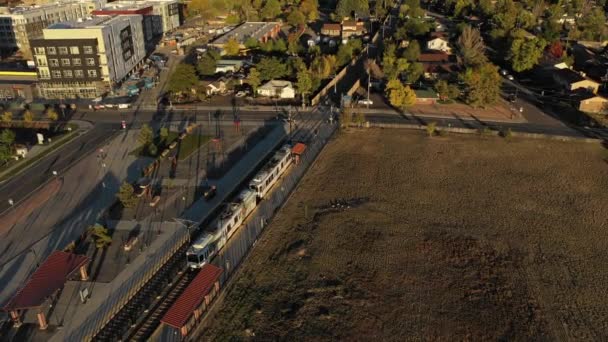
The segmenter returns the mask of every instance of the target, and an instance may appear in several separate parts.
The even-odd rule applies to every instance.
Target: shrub
[[[426,129],[428,136],[432,137],[435,133],[436,131],[436,122],[431,122],[427,124]]]
[[[512,136],[512,132],[511,128],[508,128],[502,132],[502,136],[507,139],[511,138]]]
[[[158,152],[158,148],[157,147],[154,143],[150,143],[147,147],[148,154],[151,156],[156,156]]]

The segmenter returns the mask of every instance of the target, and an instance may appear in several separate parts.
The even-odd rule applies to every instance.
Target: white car
[[[506,76],[508,73],[509,72],[505,69],[501,69],[500,71],[501,75]]]
[[[358,101],[358,104],[367,105],[373,105],[373,101],[369,99],[363,99]]]
[[[238,97],[242,97],[246,96],[247,93],[243,91],[238,91],[240,92],[237,92],[235,96]]]
[[[506,75],[506,78],[511,81],[515,80],[513,79],[515,78],[511,75]]]

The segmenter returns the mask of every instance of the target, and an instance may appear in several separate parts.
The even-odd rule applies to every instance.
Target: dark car
[[[217,193],[217,189],[215,185],[211,185],[205,184],[207,185],[203,185],[202,190],[203,195],[206,200],[210,200],[211,198],[215,197],[216,193]]]

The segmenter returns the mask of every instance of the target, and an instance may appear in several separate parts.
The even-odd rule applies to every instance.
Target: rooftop
[[[114,21],[118,21],[123,19],[127,16],[122,15],[120,16],[113,15],[115,16],[97,16],[89,18],[85,20],[79,21],[69,21],[57,23],[51,25],[46,29],[75,29],[96,27],[105,26],[110,24]],[[134,14],[130,16],[135,16]]]
[[[245,22],[239,26],[220,37],[219,37],[212,42],[214,44],[225,44],[229,39],[233,38],[240,42],[244,42],[247,38],[251,37],[259,40],[281,23],[279,22]]]
[[[570,69],[555,69],[553,72],[556,76],[565,81],[569,83],[574,83],[582,81],[586,79],[586,78],[577,72],[574,71]]]
[[[0,7],[0,15],[23,14],[40,10],[47,10],[56,7],[60,5],[65,5],[83,3],[90,1],[78,0],[61,0],[53,3],[49,3],[40,5],[27,6],[5,7]]]
[[[271,80],[269,81],[260,87],[261,88],[280,88],[291,87],[292,85],[293,84],[289,81],[283,80]]]
[[[423,53],[419,55],[418,61],[422,63],[427,62],[449,62],[451,58],[449,54],[442,52],[437,52],[433,53]]]

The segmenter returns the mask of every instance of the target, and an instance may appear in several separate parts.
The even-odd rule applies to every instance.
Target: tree
[[[305,16],[307,21],[311,22],[316,20],[319,18],[318,7],[318,1],[316,0],[303,0],[300,4],[300,10]]]
[[[132,185],[126,181],[121,184],[117,197],[121,204],[126,208],[131,208],[136,205],[138,200],[134,193],[134,189]]]
[[[485,54],[485,46],[479,30],[466,25],[463,30],[457,41],[457,46],[460,53],[466,66],[477,66],[483,64],[487,61]]]
[[[288,44],[287,49],[290,54],[296,56],[303,50],[298,38],[296,34],[290,34],[288,38]],[[317,48],[319,47],[317,46],[312,46]]]
[[[414,91],[408,86],[404,86],[398,79],[392,79],[387,84],[386,90],[389,102],[392,106],[403,110],[407,107],[415,104],[416,99],[416,95]]]
[[[587,15],[583,15],[577,19],[577,28],[580,32],[580,38],[584,40],[599,41],[605,39],[607,35],[606,25],[606,18],[603,9],[598,7],[594,7]]]
[[[265,57],[260,60],[256,67],[259,72],[260,78],[262,80],[268,80],[280,78],[284,77],[288,74],[287,65],[279,59],[275,57]]]
[[[368,0],[339,0],[335,12],[338,17],[342,18],[347,17],[351,17],[353,12],[359,17],[366,17],[369,13],[369,4]]]
[[[252,37],[249,37],[245,40],[244,44],[247,49],[254,49],[259,47],[259,41],[256,39]]]
[[[498,72],[498,68],[490,63],[488,63],[476,68],[467,68],[461,78],[467,87],[465,99],[466,103],[476,107],[483,107],[487,105],[495,103],[500,98],[500,88],[502,80]]]
[[[310,70],[303,68],[298,71],[297,76],[297,80],[296,87],[302,96],[302,106],[304,107],[305,103],[306,95],[312,91],[312,85],[313,87]]]
[[[56,121],[59,119],[59,115],[58,114],[54,109],[55,108],[49,107],[46,112],[47,119],[51,121]]]
[[[498,0],[495,6],[495,13],[492,19],[495,27],[492,31],[491,35],[496,38],[502,38],[508,35],[512,29],[516,26],[518,11],[517,5],[511,0]]]
[[[143,124],[140,130],[138,138],[138,142],[141,144],[139,145],[146,146],[153,142],[153,132],[151,128],[148,124]]]
[[[160,136],[162,142],[167,143],[167,142],[169,135],[169,129],[165,127],[161,127],[163,128],[160,128],[159,136]]]
[[[290,13],[287,18],[287,22],[293,26],[296,27],[305,24],[307,20],[304,14],[299,10],[294,8]]]
[[[0,119],[1,119],[2,122],[8,123],[12,122],[13,118],[13,116],[12,112],[8,111],[4,111]]]
[[[254,97],[257,92],[258,88],[262,82],[260,78],[260,73],[257,68],[252,68],[249,70],[249,74],[247,77],[247,82],[251,87],[252,88]]]
[[[408,69],[410,65],[405,58],[396,58],[396,46],[393,44],[388,44],[386,48],[383,55],[383,72],[387,79],[391,80],[397,78],[400,74]]]
[[[88,228],[88,232],[95,243],[98,249],[102,249],[108,246],[112,243],[112,237],[108,233],[108,229],[99,224],[96,224]]]
[[[29,123],[33,122],[34,116],[33,118],[33,113],[29,110],[25,110],[23,114],[23,120],[25,123]]]
[[[9,147],[13,145],[15,141],[16,137],[16,135],[12,130],[8,129],[4,129],[0,134],[0,144],[2,145],[9,146]]]
[[[282,38],[279,38],[274,41],[273,47],[273,51],[281,53],[283,53],[287,51],[287,46],[285,42]]]
[[[149,155],[150,156],[154,157],[156,156],[158,152],[158,147],[153,143],[149,143],[146,148]]]
[[[280,15],[281,13],[281,6],[278,0],[267,0],[265,4],[261,10],[261,14],[262,18],[267,19],[273,19]]]
[[[196,71],[193,65],[185,63],[182,63],[177,65],[174,71],[169,80],[167,89],[172,93],[177,94],[189,91],[198,84],[198,78],[196,75]]]
[[[210,54],[205,53],[197,64],[197,70],[200,75],[207,76],[214,75],[216,71],[217,60]]]
[[[426,126],[426,130],[429,137],[431,137],[435,134],[436,128],[436,122],[433,121],[433,122],[428,123]]]
[[[543,53],[546,43],[543,39],[533,38],[534,39],[523,38],[513,40],[510,50],[509,57],[513,70],[519,72],[532,69],[538,62]]]
[[[407,68],[406,79],[407,84],[411,84],[417,81],[424,73],[424,66],[420,63],[416,62],[414,63],[410,63]]]
[[[421,51],[419,42],[416,40],[412,40],[402,54],[402,57],[411,62],[416,61],[417,61],[420,55]]]
[[[459,96],[460,92],[459,88],[455,85],[451,84],[444,80],[439,80],[435,85],[435,90],[436,90],[438,94],[440,99],[444,101],[450,100],[454,100]]]
[[[240,50],[240,45],[238,41],[233,37],[232,37],[224,44],[223,49],[228,56],[236,56],[239,54]]]

